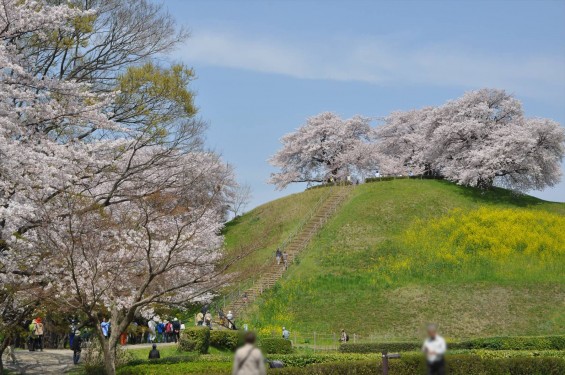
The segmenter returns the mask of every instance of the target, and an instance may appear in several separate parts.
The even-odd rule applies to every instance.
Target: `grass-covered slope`
[[[406,339],[420,337],[424,323],[432,321],[439,323],[444,334],[452,338],[501,335],[539,335],[565,332],[565,204],[545,202],[529,196],[517,196],[500,188],[486,193],[444,182],[431,180],[396,180],[366,184],[356,187],[351,198],[325,227],[277,286],[251,309],[248,319],[252,326],[264,332],[279,330],[283,324],[295,332],[331,333],[341,328],[366,337],[371,334],[383,339]],[[250,214],[227,229],[227,240],[232,246],[242,238],[250,242],[255,235]],[[279,218],[292,202],[320,193],[314,190],[260,207],[263,217]],[[284,221],[285,228],[291,227],[292,223]],[[256,255],[262,259],[266,255],[262,252]]]

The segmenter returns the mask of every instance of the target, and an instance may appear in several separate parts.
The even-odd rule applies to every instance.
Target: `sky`
[[[179,23],[189,29],[191,37],[168,58],[174,62],[182,62],[194,68],[198,77],[193,84],[200,116],[210,124],[206,143],[235,167],[239,182],[252,186],[253,199],[248,209],[279,197],[303,190],[305,185],[293,185],[280,192],[266,182],[273,170],[267,161],[280,147],[280,137],[304,124],[306,118],[324,111],[333,111],[345,118],[358,114],[378,118],[396,110],[404,110],[440,104],[460,96],[466,91],[484,87],[505,89],[522,101],[527,116],[551,118],[565,125],[565,1],[486,1],[453,1],[275,0],[184,0],[162,0],[163,4]],[[529,193],[547,200],[565,202],[565,181],[553,188]]]

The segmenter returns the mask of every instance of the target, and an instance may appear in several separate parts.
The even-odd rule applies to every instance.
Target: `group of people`
[[[29,351],[34,351],[38,350],[42,352],[43,348],[44,326],[40,317],[36,317],[38,318],[33,319],[31,323],[29,324],[28,329],[29,330],[28,347]]]
[[[167,320],[163,321],[152,319],[148,322],[148,342],[153,343],[177,343],[180,337],[181,331],[185,329],[185,325],[175,317],[171,321]]]
[[[289,268],[288,267],[288,254],[285,250],[283,253],[280,249],[281,248],[277,248],[276,253],[275,251],[275,256],[277,264],[278,265],[282,264],[280,263],[282,262],[285,269]]]
[[[196,325],[199,326],[206,326],[210,328],[212,328],[212,316],[211,312],[207,309],[204,308],[197,314],[196,319]]]

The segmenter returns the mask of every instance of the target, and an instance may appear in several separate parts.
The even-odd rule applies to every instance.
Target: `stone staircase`
[[[339,207],[349,196],[353,186],[332,186],[326,195],[322,197],[316,206],[303,221],[299,227],[280,247],[281,251],[288,253],[288,266],[292,265],[296,258],[307,246],[310,241],[333,215]],[[232,311],[235,315],[237,319],[245,308],[258,298],[261,294],[275,285],[278,280],[282,277],[286,270],[283,262],[277,264],[273,254],[273,259],[268,262],[262,269],[260,277],[254,282],[252,286],[246,289],[232,293],[227,304],[223,308],[224,312]]]

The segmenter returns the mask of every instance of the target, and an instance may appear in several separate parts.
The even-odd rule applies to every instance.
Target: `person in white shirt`
[[[261,352],[258,348],[255,347],[256,337],[254,333],[248,332],[244,336],[245,345],[237,350],[235,354],[233,367],[232,371],[232,375],[266,375],[265,361]]]
[[[289,340],[290,336],[290,332],[284,327],[282,327],[282,337],[287,340]]]
[[[234,316],[232,312],[233,311],[229,311],[226,317],[228,321],[228,328],[233,329]]]
[[[427,328],[428,336],[424,342],[422,349],[426,356],[427,363],[428,375],[445,375],[445,364],[444,355],[447,349],[447,346],[445,340],[437,334],[437,325],[430,324]]]

